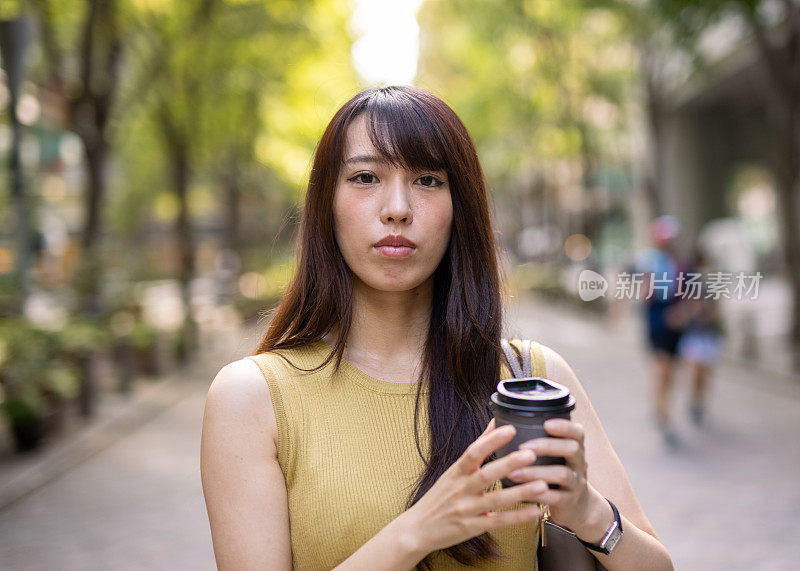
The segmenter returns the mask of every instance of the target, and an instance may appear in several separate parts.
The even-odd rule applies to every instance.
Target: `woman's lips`
[[[415,243],[406,237],[401,235],[387,235],[373,246],[378,250],[379,254],[385,257],[398,259],[408,257],[412,255],[416,248]]]
[[[404,246],[375,246],[379,254],[379,255],[390,258],[399,259],[411,256],[414,252],[415,248]]]

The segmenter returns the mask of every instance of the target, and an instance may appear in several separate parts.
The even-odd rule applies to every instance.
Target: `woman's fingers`
[[[538,466],[521,467],[508,475],[508,479],[514,482],[530,482],[536,480],[542,480],[549,483],[557,484],[563,489],[571,489],[576,487],[580,484],[582,476],[579,472],[566,465],[542,465]]]
[[[566,502],[569,502],[571,496],[574,492],[570,490],[551,490],[545,486],[545,489],[541,491],[531,492],[529,501],[535,502],[543,505],[545,504],[549,505],[551,512],[561,506]]]
[[[584,427],[579,423],[561,418],[553,418],[547,420],[544,424],[545,431],[549,434],[556,437],[571,439],[575,440],[582,444],[584,443],[584,438],[585,434]]]
[[[472,482],[471,489],[485,489],[491,485],[496,481],[507,476],[512,471],[530,465],[536,460],[536,456],[534,452],[530,450],[519,450],[494,460],[484,465],[475,473],[471,476]]]
[[[491,530],[510,525],[521,524],[541,518],[541,507],[533,506],[513,510],[503,511],[493,511],[480,516],[480,524],[483,530]]]
[[[479,469],[484,461],[490,454],[510,441],[513,437],[516,431],[513,425],[505,425],[501,427],[483,434],[477,439],[469,445],[458,461],[458,465],[461,473],[468,475],[472,474]]]
[[[503,488],[486,494],[481,498],[477,500],[477,508],[480,513],[484,513],[501,510],[522,501],[527,501],[532,502],[535,497],[547,490],[547,484],[541,481],[535,481],[522,484],[508,488]]]
[[[578,441],[564,438],[541,438],[521,444],[519,449],[530,449],[534,451],[538,457],[546,456],[563,457],[572,467],[582,469],[585,459],[583,451],[583,446]]]
[[[565,458],[568,464],[574,468],[582,470],[585,466],[584,445],[584,429],[581,424],[564,419],[557,418],[546,421],[544,425],[545,429],[553,438],[539,438],[522,443],[520,447],[534,450],[538,456],[553,456]]]

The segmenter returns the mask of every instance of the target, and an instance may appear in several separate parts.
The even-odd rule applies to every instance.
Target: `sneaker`
[[[669,450],[674,451],[680,448],[680,440],[677,433],[674,428],[670,425],[666,425],[661,427],[661,433],[665,444]]]
[[[693,403],[690,407],[689,411],[689,415],[691,420],[695,426],[703,426],[705,419],[705,406],[701,403]]]

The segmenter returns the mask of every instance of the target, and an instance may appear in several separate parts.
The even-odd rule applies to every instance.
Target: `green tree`
[[[84,196],[84,220],[81,234],[82,264],[76,283],[81,297],[80,306],[84,309],[96,302],[100,277],[99,242],[103,228],[103,209],[107,186],[106,176],[107,164],[111,149],[108,128],[119,83],[119,65],[123,48],[123,32],[120,20],[121,4],[119,0],[90,0],[80,1],[30,0],[40,25],[39,38],[43,53],[41,82],[65,101],[68,110],[65,128],[76,133],[82,142],[85,151],[86,185]]]
[[[632,81],[632,54],[613,14],[608,11],[586,11],[577,0],[501,0],[460,0],[455,2],[431,1],[423,5],[419,18],[421,26],[419,83],[444,95],[466,122],[479,147],[488,177],[500,194],[538,204],[537,210],[553,221],[563,217],[552,197],[552,183],[544,182],[558,164],[576,163],[580,170],[585,204],[595,203],[596,180],[600,164],[608,158],[609,142],[622,131],[625,104]],[[561,223],[564,229],[594,234],[599,224],[595,215],[587,207],[576,223]],[[596,108],[610,110],[611,122],[598,123]]]
[[[669,63],[676,58],[675,48],[676,40],[673,27],[660,16],[656,0],[642,0],[634,2],[626,0],[581,0],[585,10],[608,10],[616,16],[620,26],[620,36],[627,39],[635,49],[638,62],[638,80],[641,85],[643,120],[647,135],[644,162],[640,167],[642,174],[642,188],[649,212],[648,219],[664,214],[663,197],[663,183],[665,172],[665,126],[670,85],[673,80]],[[698,53],[690,50],[686,55],[693,59]]]
[[[330,64],[332,57],[340,57],[345,46],[349,63],[349,42],[339,42],[326,55],[325,37],[342,31],[344,11],[339,0],[288,2],[200,0],[140,6],[136,13],[136,60],[126,97],[137,111],[125,120],[144,142],[159,147],[176,206],[175,231],[179,254],[179,276],[186,310],[185,347],[193,346],[196,328],[189,310],[189,284],[195,273],[195,252],[190,201],[192,185],[202,180],[219,190],[227,221],[227,245],[238,249],[238,223],[241,176],[256,159],[268,166],[285,162],[286,156],[264,158],[259,149],[276,141],[270,121],[291,125],[297,118],[271,115],[267,111],[274,106],[292,109],[296,102],[287,100],[298,77],[296,70],[312,57]],[[327,98],[331,89],[317,89],[311,96]]]

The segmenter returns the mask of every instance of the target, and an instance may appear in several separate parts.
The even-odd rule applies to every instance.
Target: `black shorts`
[[[651,348],[655,351],[663,351],[667,353],[671,356],[676,356],[678,344],[681,336],[680,332],[668,329],[659,329],[655,330],[651,329],[649,337]]]
[[[672,356],[677,355],[677,347],[681,332],[670,328],[666,321],[666,312],[673,302],[653,301],[646,306],[646,316],[651,348],[655,351],[663,351]]]

